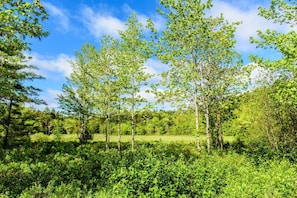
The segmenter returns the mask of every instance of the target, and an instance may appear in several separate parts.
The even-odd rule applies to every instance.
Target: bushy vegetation
[[[260,197],[293,197],[297,195],[296,185],[297,173],[297,168],[295,164],[286,159],[269,159],[262,158],[261,160],[231,152],[207,154],[196,153],[194,144],[184,144],[138,143],[135,151],[131,151],[129,144],[124,144],[121,152],[114,149],[104,151],[104,143],[82,144],[71,142],[37,142],[7,149],[1,151],[0,176],[0,191],[2,197],[58,197],[62,195],[66,197]]]

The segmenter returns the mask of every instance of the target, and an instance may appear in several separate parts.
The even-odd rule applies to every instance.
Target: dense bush
[[[120,152],[114,149],[104,152],[104,144],[98,143],[79,145],[78,143],[50,142],[43,143],[37,142],[1,151],[0,174],[0,196],[5,197],[58,197],[62,195],[66,197],[257,197],[261,196],[268,197],[293,197],[297,195],[297,166],[287,160],[255,160],[247,156],[233,153],[207,154],[195,154],[193,149],[194,145],[150,143],[138,143],[138,147],[135,152],[127,149]],[[124,144],[122,148],[127,148],[128,144]]]

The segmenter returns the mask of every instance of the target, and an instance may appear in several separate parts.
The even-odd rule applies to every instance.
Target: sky
[[[162,30],[165,26],[165,20],[156,12],[156,8],[160,6],[157,0],[59,0],[41,0],[49,15],[49,19],[42,23],[43,28],[51,33],[41,40],[30,40],[32,50],[25,53],[33,58],[27,62],[39,68],[38,73],[44,76],[46,80],[36,80],[32,84],[43,90],[40,94],[40,98],[46,101],[49,108],[57,108],[58,104],[55,99],[61,92],[62,85],[66,82],[66,77],[70,75],[72,70],[69,61],[75,59],[75,51],[79,51],[84,43],[89,43],[95,45],[98,49],[102,36],[108,34],[114,37],[119,37],[118,30],[124,30],[125,26],[124,24],[129,15],[133,12],[137,14],[139,21],[145,23],[147,18],[152,18],[158,30]],[[244,64],[249,64],[248,55],[255,54],[269,58],[274,58],[277,54],[258,49],[249,42],[249,38],[257,36],[257,30],[275,29],[281,31],[287,31],[289,27],[277,25],[262,18],[257,15],[259,6],[268,7],[270,2],[269,0],[213,0],[213,8],[209,11],[212,16],[218,16],[221,12],[228,21],[240,21],[243,23],[238,26],[235,36],[237,41],[236,48],[239,53],[243,55]],[[148,72],[152,74],[157,74],[168,68],[159,61],[154,59],[149,59],[145,64]],[[144,90],[140,93],[150,101],[154,100],[153,95],[144,92]]]

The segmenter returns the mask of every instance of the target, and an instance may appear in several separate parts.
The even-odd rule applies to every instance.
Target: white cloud
[[[173,108],[173,107],[170,102],[165,101],[157,101],[157,96],[152,92],[148,92],[145,90],[151,90],[151,89],[146,87],[142,87],[142,88],[138,94],[140,96],[146,99],[148,103],[154,104],[155,102],[154,108],[157,109],[163,109],[169,110]],[[160,88],[158,88],[157,91],[159,92],[163,92],[164,90]]]
[[[159,60],[153,59],[149,59],[144,63],[145,71],[149,74],[154,75],[150,80],[149,78],[149,83],[156,83],[160,81],[161,79],[161,77],[157,74],[159,74],[163,71],[167,70],[168,68],[168,66],[164,64]]]
[[[168,65],[164,64],[159,60],[151,58],[152,59],[148,59],[145,63],[146,64],[144,64],[147,69],[147,70],[153,74],[159,73],[163,71],[166,71],[168,69]]]
[[[52,89],[48,89],[47,92],[47,96],[44,100],[46,101],[47,105],[48,108],[52,108],[57,109],[59,105],[58,104],[56,98],[59,97],[57,96],[62,94],[62,91]]]
[[[268,85],[274,82],[278,77],[277,73],[276,73],[272,71],[261,67],[254,63],[250,63],[250,66],[251,64],[253,68],[250,75],[251,81],[251,86],[254,87],[260,86],[263,85]]]
[[[225,19],[231,22],[240,21],[243,23],[238,26],[235,36],[235,38],[237,41],[237,47],[239,51],[245,52],[249,52],[254,49],[255,49],[255,45],[250,44],[249,37],[257,37],[257,30],[265,31],[267,29],[274,29],[280,31],[286,31],[290,27],[285,27],[266,20],[258,15],[258,9],[259,5],[254,2],[248,2],[251,4],[239,7],[238,1],[237,3],[221,0],[215,0],[213,3],[214,7],[211,10],[210,15],[217,16],[221,13],[223,13]]]
[[[159,15],[156,15],[152,16],[152,20],[153,20],[155,27],[158,31],[160,31],[164,29],[165,29],[165,25],[166,21],[163,17],[158,14]]]
[[[95,12],[92,8],[85,6],[82,10],[82,20],[84,24],[91,33],[91,34],[97,38],[99,38],[106,34],[110,35],[114,37],[118,37],[119,35],[118,30],[124,30],[125,28],[124,22],[117,18],[109,14],[101,12]]]
[[[59,24],[58,29],[61,30],[65,31],[69,30],[70,25],[69,24],[69,17],[64,13],[68,13],[64,10],[63,10],[48,2],[43,2],[43,4],[48,11],[50,16],[49,15],[50,19],[52,17],[56,18],[56,22]]]
[[[158,66],[158,61],[153,59],[151,59],[147,60],[144,64],[144,65],[146,73],[154,75],[158,73],[156,70],[156,69]]]
[[[168,69],[168,65],[163,64],[160,60],[155,59],[151,58],[146,61],[144,65],[145,69],[145,71],[149,74],[153,75],[153,77],[148,80],[148,86],[145,86],[141,87],[141,89],[138,95],[139,95],[144,98],[150,103],[154,103],[157,101],[156,96],[154,93],[150,92],[151,90],[151,89],[149,85],[154,84],[160,82],[161,78],[159,74],[164,71]],[[160,87],[158,90],[159,91],[163,91]],[[148,90],[149,90],[149,92],[145,91]]]
[[[43,56],[39,54],[35,53],[31,53],[26,55],[31,57],[32,58],[28,60],[28,64],[34,65],[34,66],[38,67],[40,72],[46,77],[48,76],[48,72],[61,73],[65,76],[69,76],[71,74],[72,70],[71,63],[70,65],[69,61],[74,59],[70,56],[62,53],[58,55],[55,57],[49,57]]]
[[[143,88],[138,94],[140,96],[146,99],[148,101],[146,102],[153,103],[156,101],[155,96],[156,95],[150,92],[146,92],[147,88]]]
[[[48,93],[51,97],[52,98],[57,98],[57,96],[62,94],[63,92],[59,90],[52,89],[48,89],[47,91]]]
[[[62,94],[62,91],[57,90],[53,89],[47,89],[40,97],[40,99],[44,100],[46,103],[46,105],[36,105],[36,108],[43,110],[44,109],[47,107],[51,109],[54,108],[52,109],[56,109],[60,106],[59,105],[56,99],[57,97],[59,97],[57,96]]]
[[[91,34],[95,37],[99,39],[100,38],[104,35],[110,35],[114,37],[119,37],[119,32],[117,31],[121,30],[122,31],[126,29],[125,23],[126,22],[112,15],[112,13],[107,12],[101,9],[100,8],[98,12],[96,12],[91,8],[87,6],[84,6],[81,11],[82,15],[82,21],[83,23]],[[165,26],[165,19],[161,17],[162,16],[156,14],[152,16],[151,17],[137,12],[131,8],[126,4],[124,4],[123,7],[124,12],[128,15],[132,14],[133,12],[137,14],[137,17],[140,23],[145,27],[147,23],[148,18],[152,18],[153,21],[156,29],[158,30],[162,30]]]

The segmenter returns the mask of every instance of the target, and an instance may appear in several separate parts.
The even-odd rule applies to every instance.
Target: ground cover
[[[61,197],[118,197],[293,197],[297,196],[297,169],[296,164],[286,159],[278,158],[253,158],[245,154],[239,154],[232,150],[207,154],[203,151],[199,154],[193,149],[196,145],[189,143],[174,142],[168,143],[139,141],[135,150],[131,151],[129,142],[123,142],[122,151],[116,150],[116,142],[112,142],[111,149],[106,152],[104,141],[85,144],[68,141],[37,141],[13,145],[6,149],[0,151],[0,197]]]

